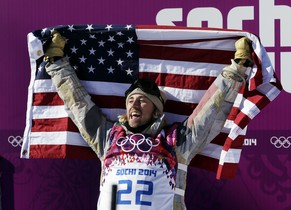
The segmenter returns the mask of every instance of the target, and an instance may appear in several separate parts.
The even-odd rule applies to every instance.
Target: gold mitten
[[[252,56],[251,40],[246,37],[242,37],[244,38],[241,38],[235,42],[235,46],[236,50],[235,54],[234,59],[239,65],[243,65],[248,66],[252,64],[253,63]]]
[[[60,33],[56,31],[55,30],[52,34],[52,40],[47,49],[45,53],[44,61],[53,61],[50,59],[53,59],[55,57],[62,57],[64,56],[64,52],[63,52],[66,41],[64,37],[62,37]]]

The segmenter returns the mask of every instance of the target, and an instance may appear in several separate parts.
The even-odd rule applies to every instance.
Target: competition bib
[[[151,209],[166,210],[173,209],[173,200],[175,183],[171,176],[166,174],[166,168],[164,164],[159,165],[152,167],[150,167],[145,164],[136,163],[132,163],[125,166],[115,167],[111,168],[112,170],[107,174],[106,179],[102,186],[98,206],[100,210],[110,210],[111,206],[112,185],[117,184],[117,191],[116,198],[117,210],[153,210]]]

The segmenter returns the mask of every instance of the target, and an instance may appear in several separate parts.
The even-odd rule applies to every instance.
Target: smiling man
[[[153,81],[149,79],[138,79],[133,83],[125,93],[126,99],[126,108],[127,112],[125,116],[119,116],[119,120],[126,124],[128,126],[129,130],[136,129],[140,130],[140,132],[150,124],[152,120],[162,115],[163,111],[163,106],[167,99],[163,91],[161,91]],[[137,130],[134,131],[137,132]]]
[[[125,93],[126,113],[118,117],[117,122],[110,122],[95,104],[91,100],[90,96],[78,79],[68,60],[64,56],[63,50],[66,40],[58,33],[54,31],[52,42],[45,55],[46,69],[58,91],[59,96],[63,99],[70,117],[76,125],[84,139],[102,162],[102,168],[98,210],[111,210],[112,185],[117,185],[116,204],[117,210],[150,210],[154,209],[165,210],[175,209],[179,210],[186,209],[184,201],[184,194],[186,187],[186,169],[193,157],[219,133],[228,116],[235,99],[241,86],[245,82],[247,66],[252,65],[250,45],[250,41],[245,37],[236,42],[236,51],[235,56],[230,65],[225,67],[205,94],[201,101],[191,115],[182,122],[167,125],[163,111],[166,100],[166,95],[151,79],[139,79],[134,82]]]
[[[128,99],[126,103],[127,114],[128,124],[131,128],[135,128],[146,125],[152,118],[155,107],[151,100],[142,94],[134,94],[130,96],[128,96]]]

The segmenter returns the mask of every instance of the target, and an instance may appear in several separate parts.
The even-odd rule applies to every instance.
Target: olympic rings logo
[[[132,134],[134,135],[119,138],[116,142],[116,145],[120,147],[125,152],[130,152],[134,150],[135,148],[139,150],[141,152],[147,152],[151,151],[153,147],[157,147],[160,143],[159,139],[153,140],[151,137],[145,138],[145,136],[141,134]]]
[[[279,137],[279,138],[275,136],[273,136],[273,138],[272,136],[270,140],[271,144],[272,144],[277,148],[281,148],[281,147],[285,148],[289,148],[291,145],[291,141],[290,143],[291,137],[291,136],[287,137],[287,138],[283,136]]]
[[[23,141],[23,140],[21,136],[15,136],[17,137],[11,136],[8,137],[8,141],[13,147],[17,147],[20,146],[21,148]]]

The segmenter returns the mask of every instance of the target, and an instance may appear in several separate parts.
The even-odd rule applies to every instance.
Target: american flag
[[[97,158],[82,138],[65,111],[64,105],[45,70],[43,60],[44,50],[51,38],[51,33],[55,30],[59,31],[66,39],[65,54],[69,59],[79,78],[92,97],[93,100],[111,120],[117,120],[117,115],[125,113],[125,103],[124,92],[136,78],[150,77],[166,92],[168,99],[164,109],[168,123],[185,120],[193,111],[210,85],[234,56],[235,49],[234,42],[245,35],[253,42],[253,57],[255,64],[250,71],[247,85],[242,88],[221,133],[192,160],[190,165],[217,172],[217,178],[229,178],[235,176],[248,124],[263,108],[277,97],[281,90],[281,85],[276,76],[273,68],[265,50],[257,36],[248,32],[237,30],[230,30],[163,26],[103,25],[87,24],[85,25],[63,25],[37,30],[28,34],[28,44],[31,67],[31,79],[29,87],[26,123],[21,154],[21,158]]]

